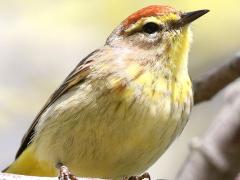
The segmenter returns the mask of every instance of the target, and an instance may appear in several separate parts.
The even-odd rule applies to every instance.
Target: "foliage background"
[[[204,72],[209,68],[214,67],[226,60],[226,57],[232,56],[240,47],[239,37],[240,27],[240,1],[236,0],[221,1],[217,0],[213,0],[209,1],[205,0],[198,1],[182,0],[144,0],[140,1],[136,0],[123,0],[119,1],[107,0],[42,0],[34,1],[26,0],[22,1],[14,0],[0,0],[0,120],[0,145],[1,149],[0,158],[0,169],[6,167],[13,159],[22,137],[26,130],[37,113],[50,95],[80,60],[89,53],[104,44],[106,38],[114,28],[116,26],[131,13],[145,6],[153,4],[168,4],[184,11],[188,11],[208,8],[212,11],[192,24],[194,35],[194,40],[190,55],[190,73],[193,78]],[[175,142],[154,166],[149,169],[153,177],[172,179],[176,174],[177,170],[189,151],[188,143],[193,137],[201,135],[206,129],[221,105],[222,101],[221,94],[211,101],[194,107],[190,120],[182,135]]]

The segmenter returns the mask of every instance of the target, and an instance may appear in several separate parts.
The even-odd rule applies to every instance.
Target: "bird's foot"
[[[132,176],[127,179],[130,180],[142,180],[146,178],[146,179],[151,180],[151,178],[149,174],[149,172],[148,174],[147,172],[139,176]]]
[[[62,165],[61,167],[60,165],[60,174],[58,178],[60,180],[77,180],[77,177],[72,174],[66,166]]]

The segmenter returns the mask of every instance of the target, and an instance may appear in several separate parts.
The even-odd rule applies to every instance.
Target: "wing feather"
[[[95,53],[99,51],[100,50],[95,50],[86,57],[80,61],[80,62],[76,67],[67,77],[56,91],[54,92],[46,103],[41,110],[37,115],[26,133],[23,138],[21,142],[21,144],[16,154],[15,158],[16,160],[27,147],[30,143],[31,145],[31,140],[35,133],[35,128],[38,123],[41,116],[56,100],[64,94],[70,89],[76,85],[80,84],[78,83],[83,83],[90,72],[90,65],[93,60],[92,57]]]

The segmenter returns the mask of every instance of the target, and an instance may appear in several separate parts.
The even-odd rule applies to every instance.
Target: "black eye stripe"
[[[153,33],[161,31],[163,29],[162,26],[161,26],[157,24],[152,22],[149,22],[145,24],[145,26],[144,24],[142,28],[143,32],[150,34],[154,34]]]

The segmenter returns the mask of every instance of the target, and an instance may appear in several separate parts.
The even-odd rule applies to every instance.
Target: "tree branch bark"
[[[237,176],[240,171],[240,82],[238,82],[227,91],[226,99],[223,107],[218,115],[209,129],[201,139],[196,139],[192,141],[191,146],[191,151],[185,162],[182,167],[177,176],[176,180],[207,180],[205,179],[214,180],[234,180]]]
[[[59,180],[58,177],[47,177],[31,176],[21,175],[6,173],[0,173],[0,180]],[[78,178],[78,180],[103,180],[105,179],[91,178]]]
[[[202,140],[195,140],[192,144],[192,151],[179,173],[176,179],[179,180],[204,180],[208,179],[215,180],[224,180],[228,177],[234,178],[240,170],[240,95],[238,100],[234,100],[234,93],[231,96],[232,101],[228,100],[229,101]],[[240,54],[234,57],[227,63],[211,70],[193,81],[194,93],[194,99],[195,105],[202,102],[210,99],[226,86],[240,76]],[[0,173],[0,180],[29,180],[57,180],[57,178],[47,177],[42,177],[18,175],[5,173]],[[85,178],[79,178],[79,180],[99,180],[101,179]],[[240,94],[240,89],[237,93]]]
[[[222,89],[225,87],[230,83],[239,77],[240,77],[240,53],[237,53],[236,55],[229,60],[228,60],[226,64],[222,65],[211,70],[193,81],[194,97],[194,103],[197,104],[199,103],[210,99]]]

